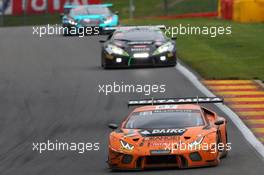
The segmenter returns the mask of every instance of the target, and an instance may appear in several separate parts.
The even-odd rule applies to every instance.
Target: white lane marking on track
[[[262,157],[263,160],[264,158],[264,147],[262,143],[258,140],[252,132],[243,122],[236,113],[233,112],[230,108],[223,104],[216,104],[216,106],[226,114],[232,121],[237,127],[245,138],[255,149]],[[185,67],[179,63],[177,63],[177,65],[175,68],[181,72],[187,79],[205,95],[209,97],[214,97],[215,95],[204,86],[194,74]]]

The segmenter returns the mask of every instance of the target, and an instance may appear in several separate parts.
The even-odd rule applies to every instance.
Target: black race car
[[[99,40],[103,44],[102,48],[101,65],[104,68],[129,67],[152,66],[176,66],[176,44],[174,38],[170,39],[163,33],[162,28],[165,28],[165,26],[129,26],[125,27],[105,28],[105,31],[113,31],[106,40]]]

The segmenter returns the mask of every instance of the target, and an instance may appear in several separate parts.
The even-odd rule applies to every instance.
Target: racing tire
[[[177,64],[178,63],[175,63],[169,66],[174,67],[177,65]]]
[[[177,58],[176,58],[173,63],[169,65],[169,67],[173,67],[177,66]]]

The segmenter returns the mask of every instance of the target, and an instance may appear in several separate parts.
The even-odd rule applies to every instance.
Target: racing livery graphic
[[[176,44],[174,40],[166,37],[162,30],[166,26],[126,26],[128,27],[105,28],[104,32],[105,31],[113,31],[113,33],[109,36],[107,40],[100,40],[103,44],[102,48],[101,65],[104,68],[124,67],[147,66],[176,66]]]
[[[185,168],[207,166],[215,166],[219,164],[221,158],[226,156],[230,146],[227,141],[226,121],[225,118],[219,116],[214,112],[200,105],[199,103],[214,103],[223,102],[222,98],[194,98],[170,99],[148,100],[135,100],[129,101],[129,105],[146,105],[148,106],[139,107],[133,110],[129,115],[122,123],[119,129],[116,124],[109,124],[109,127],[115,131],[110,132],[109,141],[109,150],[108,163],[110,168],[114,170],[141,170],[149,168],[157,168],[172,167]],[[176,104],[171,104],[173,100]]]

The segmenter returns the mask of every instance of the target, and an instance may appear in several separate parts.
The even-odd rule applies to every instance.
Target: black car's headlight
[[[111,44],[107,45],[107,46],[105,50],[110,54],[114,54],[113,53],[118,55],[129,56],[129,54],[127,52],[120,48],[114,45]]]
[[[131,151],[134,149],[134,146],[122,140],[120,140],[120,143],[123,149]]]
[[[156,55],[166,52],[172,52],[174,50],[174,46],[173,43],[169,42],[166,43],[157,48],[153,54]]]

